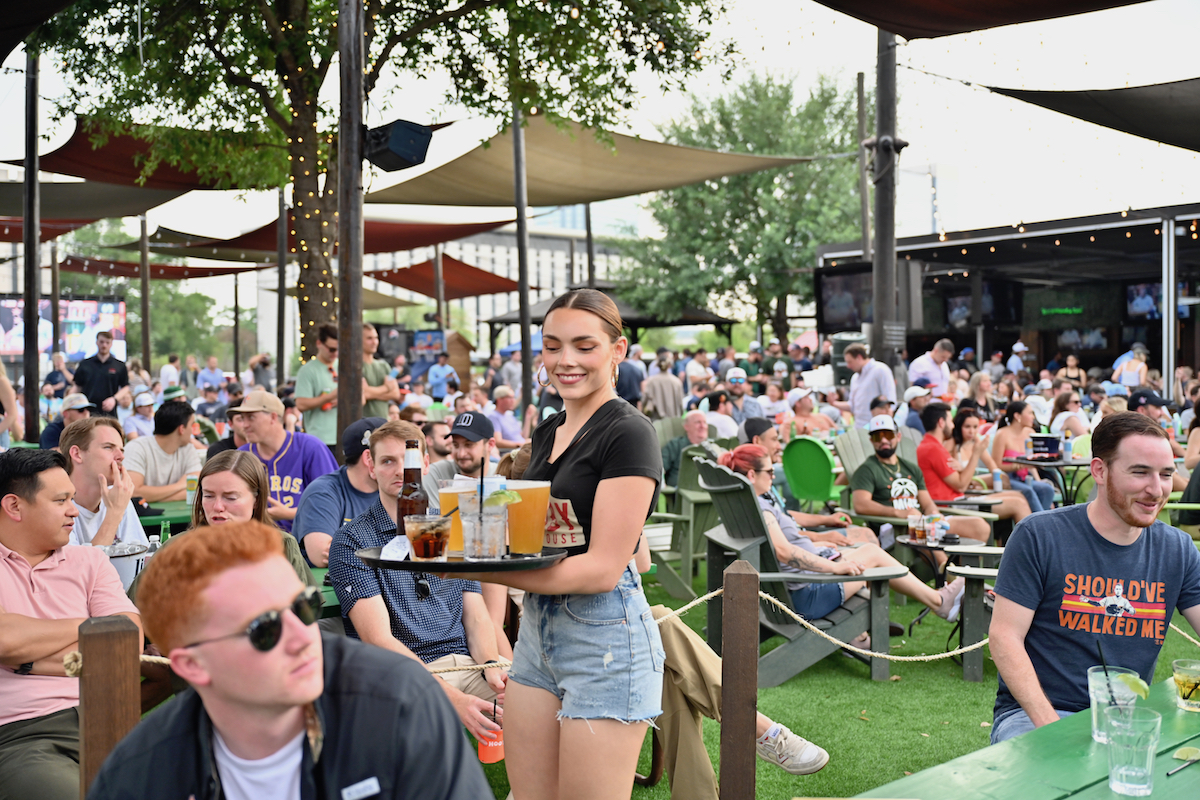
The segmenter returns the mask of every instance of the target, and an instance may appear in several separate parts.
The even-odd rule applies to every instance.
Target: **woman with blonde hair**
[[[1115,383],[1128,387],[1130,391],[1147,384],[1148,367],[1146,362],[1147,354],[1144,350],[1135,349],[1131,358],[1115,370],[1111,379]]]
[[[972,375],[969,383],[967,399],[964,403],[970,402],[965,407],[971,408],[984,422],[996,422],[998,411],[996,402],[992,394],[993,384],[991,376],[985,371],[980,371]],[[964,407],[961,403],[960,409]]]

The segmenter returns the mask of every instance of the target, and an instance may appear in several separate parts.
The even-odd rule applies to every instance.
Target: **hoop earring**
[[[547,380],[543,383],[539,376],[535,378],[536,382],[543,388],[549,387],[551,383],[549,378],[548,371],[543,365],[539,371],[539,375],[545,372]]]
[[[617,384],[619,375],[619,366],[615,362],[613,366],[612,379],[612,384],[614,388]]]

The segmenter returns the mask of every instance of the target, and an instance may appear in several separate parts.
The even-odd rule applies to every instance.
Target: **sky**
[[[1063,19],[901,44],[898,48],[898,135],[911,143],[901,156],[896,225],[900,236],[1000,225],[1198,201],[1200,154],[1112,131],[988,92],[983,86],[1051,90],[1105,89],[1185,79],[1200,76],[1195,54],[1195,31],[1200,29],[1200,4],[1192,0],[1155,0],[1147,3]],[[733,84],[755,72],[790,77],[802,97],[821,74],[833,75],[848,90],[861,70],[874,86],[876,29],[809,0],[784,4],[762,0],[729,0],[716,34],[736,41],[741,61],[732,78]],[[148,213],[151,223],[203,234],[232,236],[275,219],[276,195],[203,192],[186,196]],[[714,66],[690,78],[686,92],[663,93],[649,76],[639,75],[640,103],[616,129],[656,139],[659,127],[687,112],[690,93],[709,99],[728,90]],[[435,76],[417,81],[395,75],[396,88],[386,103],[373,102],[366,121],[372,126],[400,116],[417,121],[465,120],[466,113],[443,102],[445,84]],[[447,128],[454,135],[436,136],[427,161],[429,169],[470,149],[496,129],[496,122],[477,120]],[[0,75],[0,115],[9,120],[23,119],[24,75],[6,72]],[[607,222],[632,221],[650,230],[640,201],[622,200],[594,207],[594,216]],[[497,211],[425,209],[393,211],[401,218],[496,218]],[[0,158],[20,158],[22,151],[21,127],[0,125]],[[42,62],[42,95],[52,96],[62,85],[46,58]],[[194,288],[228,298],[228,288],[217,279],[193,282]],[[44,153],[69,136],[70,126],[50,127]],[[411,171],[366,179],[377,188],[417,174]],[[5,61],[5,67],[24,67],[20,50]],[[241,297],[248,306],[256,302],[248,280]],[[326,90],[336,94],[337,75],[333,70]],[[931,170],[937,177],[936,207],[931,189]]]

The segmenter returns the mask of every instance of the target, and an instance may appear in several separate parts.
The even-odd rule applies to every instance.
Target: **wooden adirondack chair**
[[[657,577],[665,590],[673,597],[690,601],[697,596],[691,587],[695,560],[704,557],[703,533],[719,523],[716,511],[708,494],[701,489],[694,457],[707,457],[707,453],[700,445],[685,449],[682,453],[678,484],[676,488],[677,513],[653,513],[651,520],[673,523],[670,551],[651,551],[651,558],[658,567]]]
[[[744,477],[710,461],[697,458],[701,487],[708,492],[723,524],[707,532],[708,546],[708,589],[720,588],[724,568],[737,559],[746,560],[759,571],[762,591],[778,599],[789,609],[794,608],[785,581],[798,579],[796,575],[779,571],[775,553],[769,539],[763,515],[752,487]],[[907,574],[905,567],[867,569],[862,576],[804,575],[804,581],[841,583],[860,580],[868,581],[867,597],[856,594],[824,618],[812,621],[814,625],[840,641],[848,642],[865,632],[870,632],[874,648],[886,650],[889,639],[889,580]],[[759,659],[759,687],[777,686],[840,648],[802,626],[770,603],[760,599],[760,637],[762,641],[778,634],[788,641]],[[720,654],[722,630],[721,603],[711,601],[707,606],[708,620],[707,635],[710,646]],[[888,661],[871,657],[870,672],[872,680],[887,680],[889,675]]]

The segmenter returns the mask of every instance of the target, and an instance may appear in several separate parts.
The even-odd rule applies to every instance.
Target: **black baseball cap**
[[[342,433],[342,449],[346,462],[355,462],[369,447],[369,439],[372,432],[386,422],[385,418],[375,417],[366,417],[351,423]]]
[[[458,415],[453,421],[450,432],[451,436],[461,436],[471,441],[479,441],[494,438],[494,427],[491,421],[484,415],[478,412],[470,411]]]
[[[1168,401],[1162,398],[1150,390],[1144,389],[1139,389],[1131,393],[1128,402],[1128,406],[1129,410],[1137,410],[1148,405],[1163,407],[1168,406]]]

